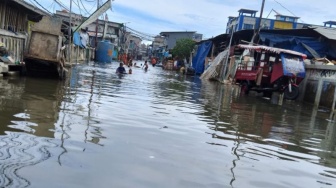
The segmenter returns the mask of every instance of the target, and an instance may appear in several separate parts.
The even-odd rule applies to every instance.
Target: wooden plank
[[[8,26],[7,28],[8,23],[9,15],[7,14],[9,11],[8,7],[6,7],[5,18],[5,20],[3,29],[6,29],[7,30]]]
[[[1,2],[0,5],[0,28],[2,25],[3,12],[3,8],[4,6]]]
[[[1,28],[4,29],[5,25],[6,11],[6,7],[4,3],[3,6],[2,14],[1,23]]]
[[[16,14],[15,23],[15,32],[19,32],[20,31],[19,26],[19,17],[21,16],[19,10]]]

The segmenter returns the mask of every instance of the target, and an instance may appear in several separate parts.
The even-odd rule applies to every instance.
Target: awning
[[[261,46],[260,44],[260,46],[244,45],[240,44],[242,45],[237,45],[239,48],[246,49],[254,50],[259,51],[263,50],[279,54],[281,53],[285,53],[299,56],[303,57],[304,59],[307,58],[307,55],[302,53],[290,50],[283,49],[279,48],[265,46]]]

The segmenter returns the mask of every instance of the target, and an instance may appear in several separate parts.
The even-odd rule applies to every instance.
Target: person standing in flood
[[[123,68],[123,63],[120,63],[120,66],[116,69],[116,73],[119,74],[126,74],[126,71],[124,67]]]

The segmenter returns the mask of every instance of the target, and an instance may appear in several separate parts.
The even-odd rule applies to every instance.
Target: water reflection
[[[63,85],[62,82],[51,80],[28,79],[24,78],[11,78],[9,79],[5,79],[0,82],[1,86],[0,90],[1,94],[0,105],[0,114],[1,112],[0,121],[3,126],[0,127],[0,134],[4,134],[6,130],[20,130],[26,132],[30,132],[40,136],[53,137],[53,133],[54,125],[58,118],[61,103],[63,96],[62,90]]]
[[[209,100],[213,101],[209,103],[214,105],[216,100],[223,105],[217,105],[219,115],[209,128],[216,132],[209,132],[212,136],[212,138],[233,141],[234,143],[231,152],[237,157],[232,162],[231,172],[233,177],[229,185],[233,185],[236,179],[234,170],[237,166],[237,162],[243,157],[253,160],[261,161],[263,157],[271,158],[275,157],[282,160],[294,161],[298,162],[304,160],[316,164],[322,164],[329,167],[336,168],[336,146],[336,137],[335,122],[323,118],[326,114],[319,113],[319,109],[313,109],[308,106],[301,106],[294,109],[292,105],[300,105],[298,104],[291,104],[280,107],[272,105],[266,100],[257,98],[243,97],[237,97],[238,92],[227,92],[226,94],[218,93],[230,103],[228,103],[211,95],[204,96]],[[336,171],[330,169],[320,173],[320,175],[330,178],[336,179]],[[255,145],[253,148],[245,147],[250,142],[264,144],[266,146],[259,146]],[[327,180],[323,181],[316,181],[324,185],[334,185]],[[213,145],[228,146],[217,140],[216,144],[210,143]],[[231,91],[237,88],[226,87],[226,91]],[[266,145],[275,146],[275,148],[269,147]],[[249,157],[244,155],[249,153]],[[205,91],[209,90],[206,87]]]
[[[329,115],[307,105],[291,102],[281,106],[271,105],[269,101],[262,98],[241,95],[237,87],[204,81],[196,77],[185,76],[151,67],[148,72],[134,68],[132,75],[126,75],[120,79],[115,73],[116,64],[102,65],[74,65],[66,82],[47,80],[39,80],[28,78],[0,81],[4,89],[0,89],[1,97],[0,113],[6,116],[0,116],[1,127],[0,150],[4,154],[0,156],[2,166],[1,186],[11,185],[39,187],[44,187],[56,182],[59,187],[146,187],[319,187],[334,186],[336,181],[335,139],[336,135],[335,123]],[[26,155],[32,156],[24,164],[20,162]],[[84,173],[89,174],[90,178],[82,178]],[[47,175],[44,169],[53,169]],[[13,173],[7,172],[13,166]],[[103,182],[98,185],[91,182]]]
[[[58,161],[59,165],[62,165],[62,156],[68,152],[67,147],[72,147],[68,143],[75,138],[78,140],[83,140],[84,143],[89,142],[103,146],[99,143],[101,139],[105,138],[102,134],[101,127],[99,127],[100,121],[94,113],[99,109],[100,100],[103,88],[103,84],[102,80],[106,80],[108,78],[102,73],[104,69],[100,68],[83,66],[84,65],[79,65],[72,68],[70,76],[66,82],[68,82],[70,87],[65,90],[64,98],[67,99],[63,101],[62,108],[60,112],[60,117],[58,121],[55,125],[55,137],[61,140],[60,148],[62,148],[62,152],[58,156]],[[86,151],[84,147],[82,151]]]
[[[38,137],[28,134],[23,133],[7,132],[7,135],[0,136],[0,187],[26,187],[30,185],[30,181],[18,173],[20,169],[22,169],[26,167],[35,165],[44,161],[51,157],[51,153],[47,149],[52,148],[58,146],[50,140],[42,137]]]

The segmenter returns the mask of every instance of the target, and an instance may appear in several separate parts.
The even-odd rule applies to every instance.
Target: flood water
[[[287,102],[282,106],[272,105],[269,100],[258,97],[240,95],[234,87],[201,80],[196,77],[185,77],[173,72],[168,72],[156,67],[150,67],[148,73],[138,68],[133,68],[133,74],[119,77],[114,73],[118,63],[105,65],[87,64],[74,66],[68,79],[63,82],[56,80],[24,77],[0,79],[0,187],[73,187],[134,187],[138,188],[205,187],[215,188],[230,187],[289,187],[293,188],[322,187],[336,187],[336,124],[329,120],[325,112],[299,103]]]

